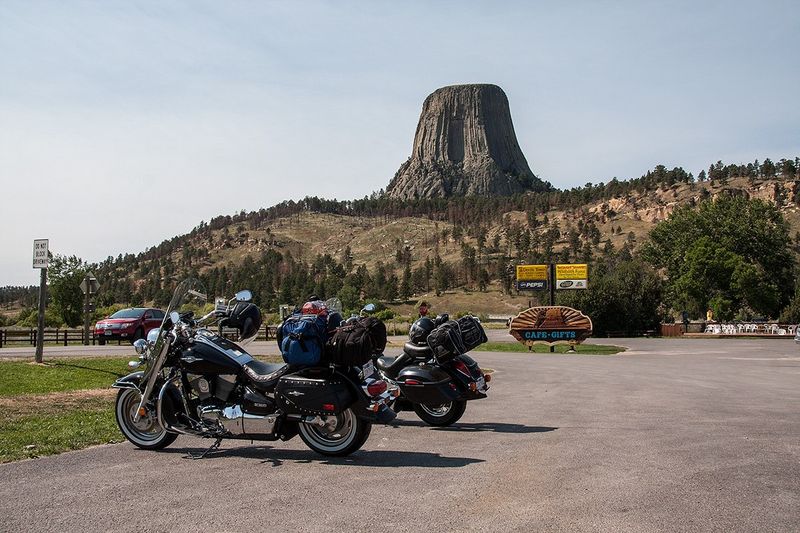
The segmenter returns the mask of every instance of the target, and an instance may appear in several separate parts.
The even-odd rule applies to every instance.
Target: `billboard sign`
[[[556,279],[555,283],[556,289],[586,289],[588,286],[588,264],[556,264]]]
[[[536,265],[516,265],[516,284],[517,290],[548,290],[548,265],[544,264],[538,264]]]

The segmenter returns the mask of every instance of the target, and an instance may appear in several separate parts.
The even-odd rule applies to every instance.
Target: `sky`
[[[441,86],[463,83],[495,83],[506,91],[518,140],[534,173],[559,188],[638,177],[659,163],[697,173],[716,160],[735,163],[800,156],[800,107],[796,96],[800,85],[800,2],[538,1],[323,2],[155,1],[54,2],[0,0],[0,285],[38,285],[38,272],[32,269],[33,239],[49,238],[51,251],[95,262],[122,253],[138,253],[218,215],[253,210],[309,195],[341,199],[360,198],[384,187],[410,153],[423,98]]]

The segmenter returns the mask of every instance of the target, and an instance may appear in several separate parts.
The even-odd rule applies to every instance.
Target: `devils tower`
[[[438,89],[426,98],[415,134],[412,156],[402,165],[386,189],[386,194],[391,198],[407,199],[473,195],[509,195],[531,190],[545,190],[550,187],[533,174],[518,144],[513,126],[507,97],[500,87],[488,83],[450,86]]]

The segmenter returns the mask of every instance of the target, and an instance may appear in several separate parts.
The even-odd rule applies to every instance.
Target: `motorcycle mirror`
[[[173,310],[170,314],[170,319],[173,325],[177,325],[180,320],[180,316],[178,312]]]
[[[367,312],[371,312],[375,311],[376,307],[374,304],[370,303],[364,306],[363,311]]]
[[[248,302],[252,300],[252,295],[251,291],[247,290],[243,290],[238,292],[235,294],[235,299],[240,302]]]

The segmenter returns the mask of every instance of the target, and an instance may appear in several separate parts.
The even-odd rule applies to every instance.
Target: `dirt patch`
[[[65,410],[70,410],[89,405],[93,406],[109,402],[118,392],[114,389],[96,389],[49,393],[45,394],[31,394],[0,398],[0,419],[7,420],[24,416],[56,414]]]

